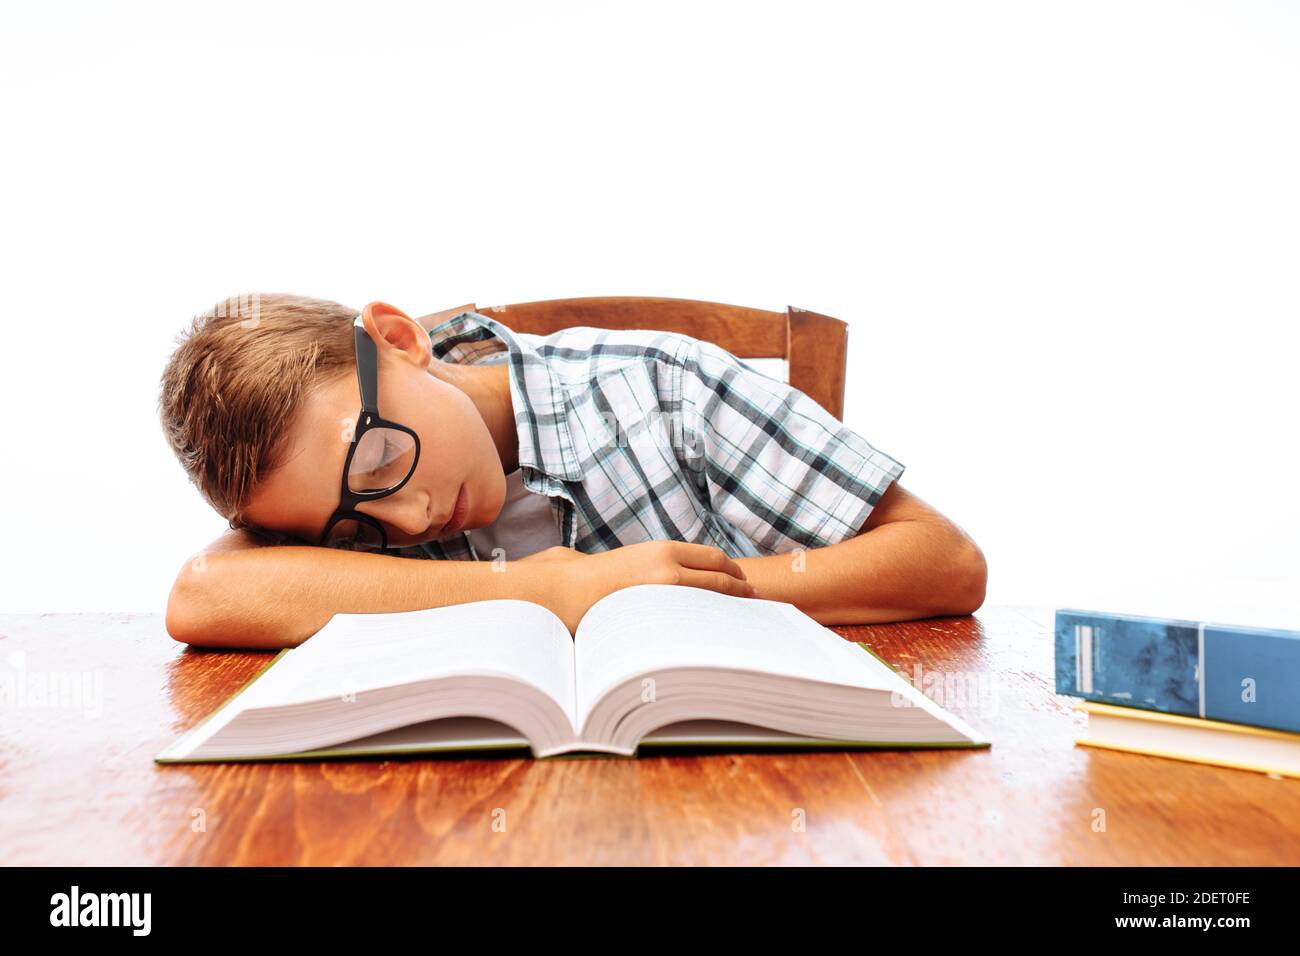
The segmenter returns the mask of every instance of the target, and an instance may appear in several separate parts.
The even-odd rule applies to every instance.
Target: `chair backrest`
[[[831,414],[842,421],[847,352],[848,324],[829,316],[794,307],[778,312],[704,301],[662,297],[606,296],[546,300],[478,308],[469,304],[431,314],[418,320],[427,328],[468,309],[491,317],[517,332],[545,335],[573,326],[670,331],[709,341],[741,359],[782,358],[787,362],[788,383],[811,397]]]

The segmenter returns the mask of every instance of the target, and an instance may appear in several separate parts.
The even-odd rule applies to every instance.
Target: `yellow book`
[[[1300,778],[1300,734],[1246,725],[1112,705],[1084,700],[1077,703],[1075,709],[1088,713],[1088,729],[1086,735],[1077,739],[1077,744],[1284,776]]]

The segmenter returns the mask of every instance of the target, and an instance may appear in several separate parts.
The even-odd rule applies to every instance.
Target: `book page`
[[[600,696],[616,685],[633,677],[650,676],[662,669],[699,666],[750,670],[890,691],[905,683],[883,663],[825,628],[789,603],[731,596],[690,586],[638,585],[616,591],[595,604],[581,622],[575,639],[579,728]]]
[[[488,673],[504,675],[533,685],[556,700],[572,720],[576,704],[572,639],[560,619],[541,605],[519,600],[499,599],[405,612],[334,615],[317,633],[289,653],[250,688],[242,709],[314,700],[448,676]]]

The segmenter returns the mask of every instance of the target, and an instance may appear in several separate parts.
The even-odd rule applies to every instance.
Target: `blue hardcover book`
[[[1060,608],[1055,617],[1056,692],[1093,701],[1296,732],[1300,732],[1300,631],[1225,625],[1183,620]]]

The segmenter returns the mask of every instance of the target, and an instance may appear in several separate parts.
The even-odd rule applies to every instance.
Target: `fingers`
[[[672,542],[673,557],[685,568],[690,568],[718,572],[744,580],[746,576],[739,564],[718,548],[702,544],[683,542]]]
[[[725,572],[700,570],[684,567],[680,571],[680,584],[701,588],[739,597],[754,597],[756,593],[754,586],[747,581],[739,579]]]

